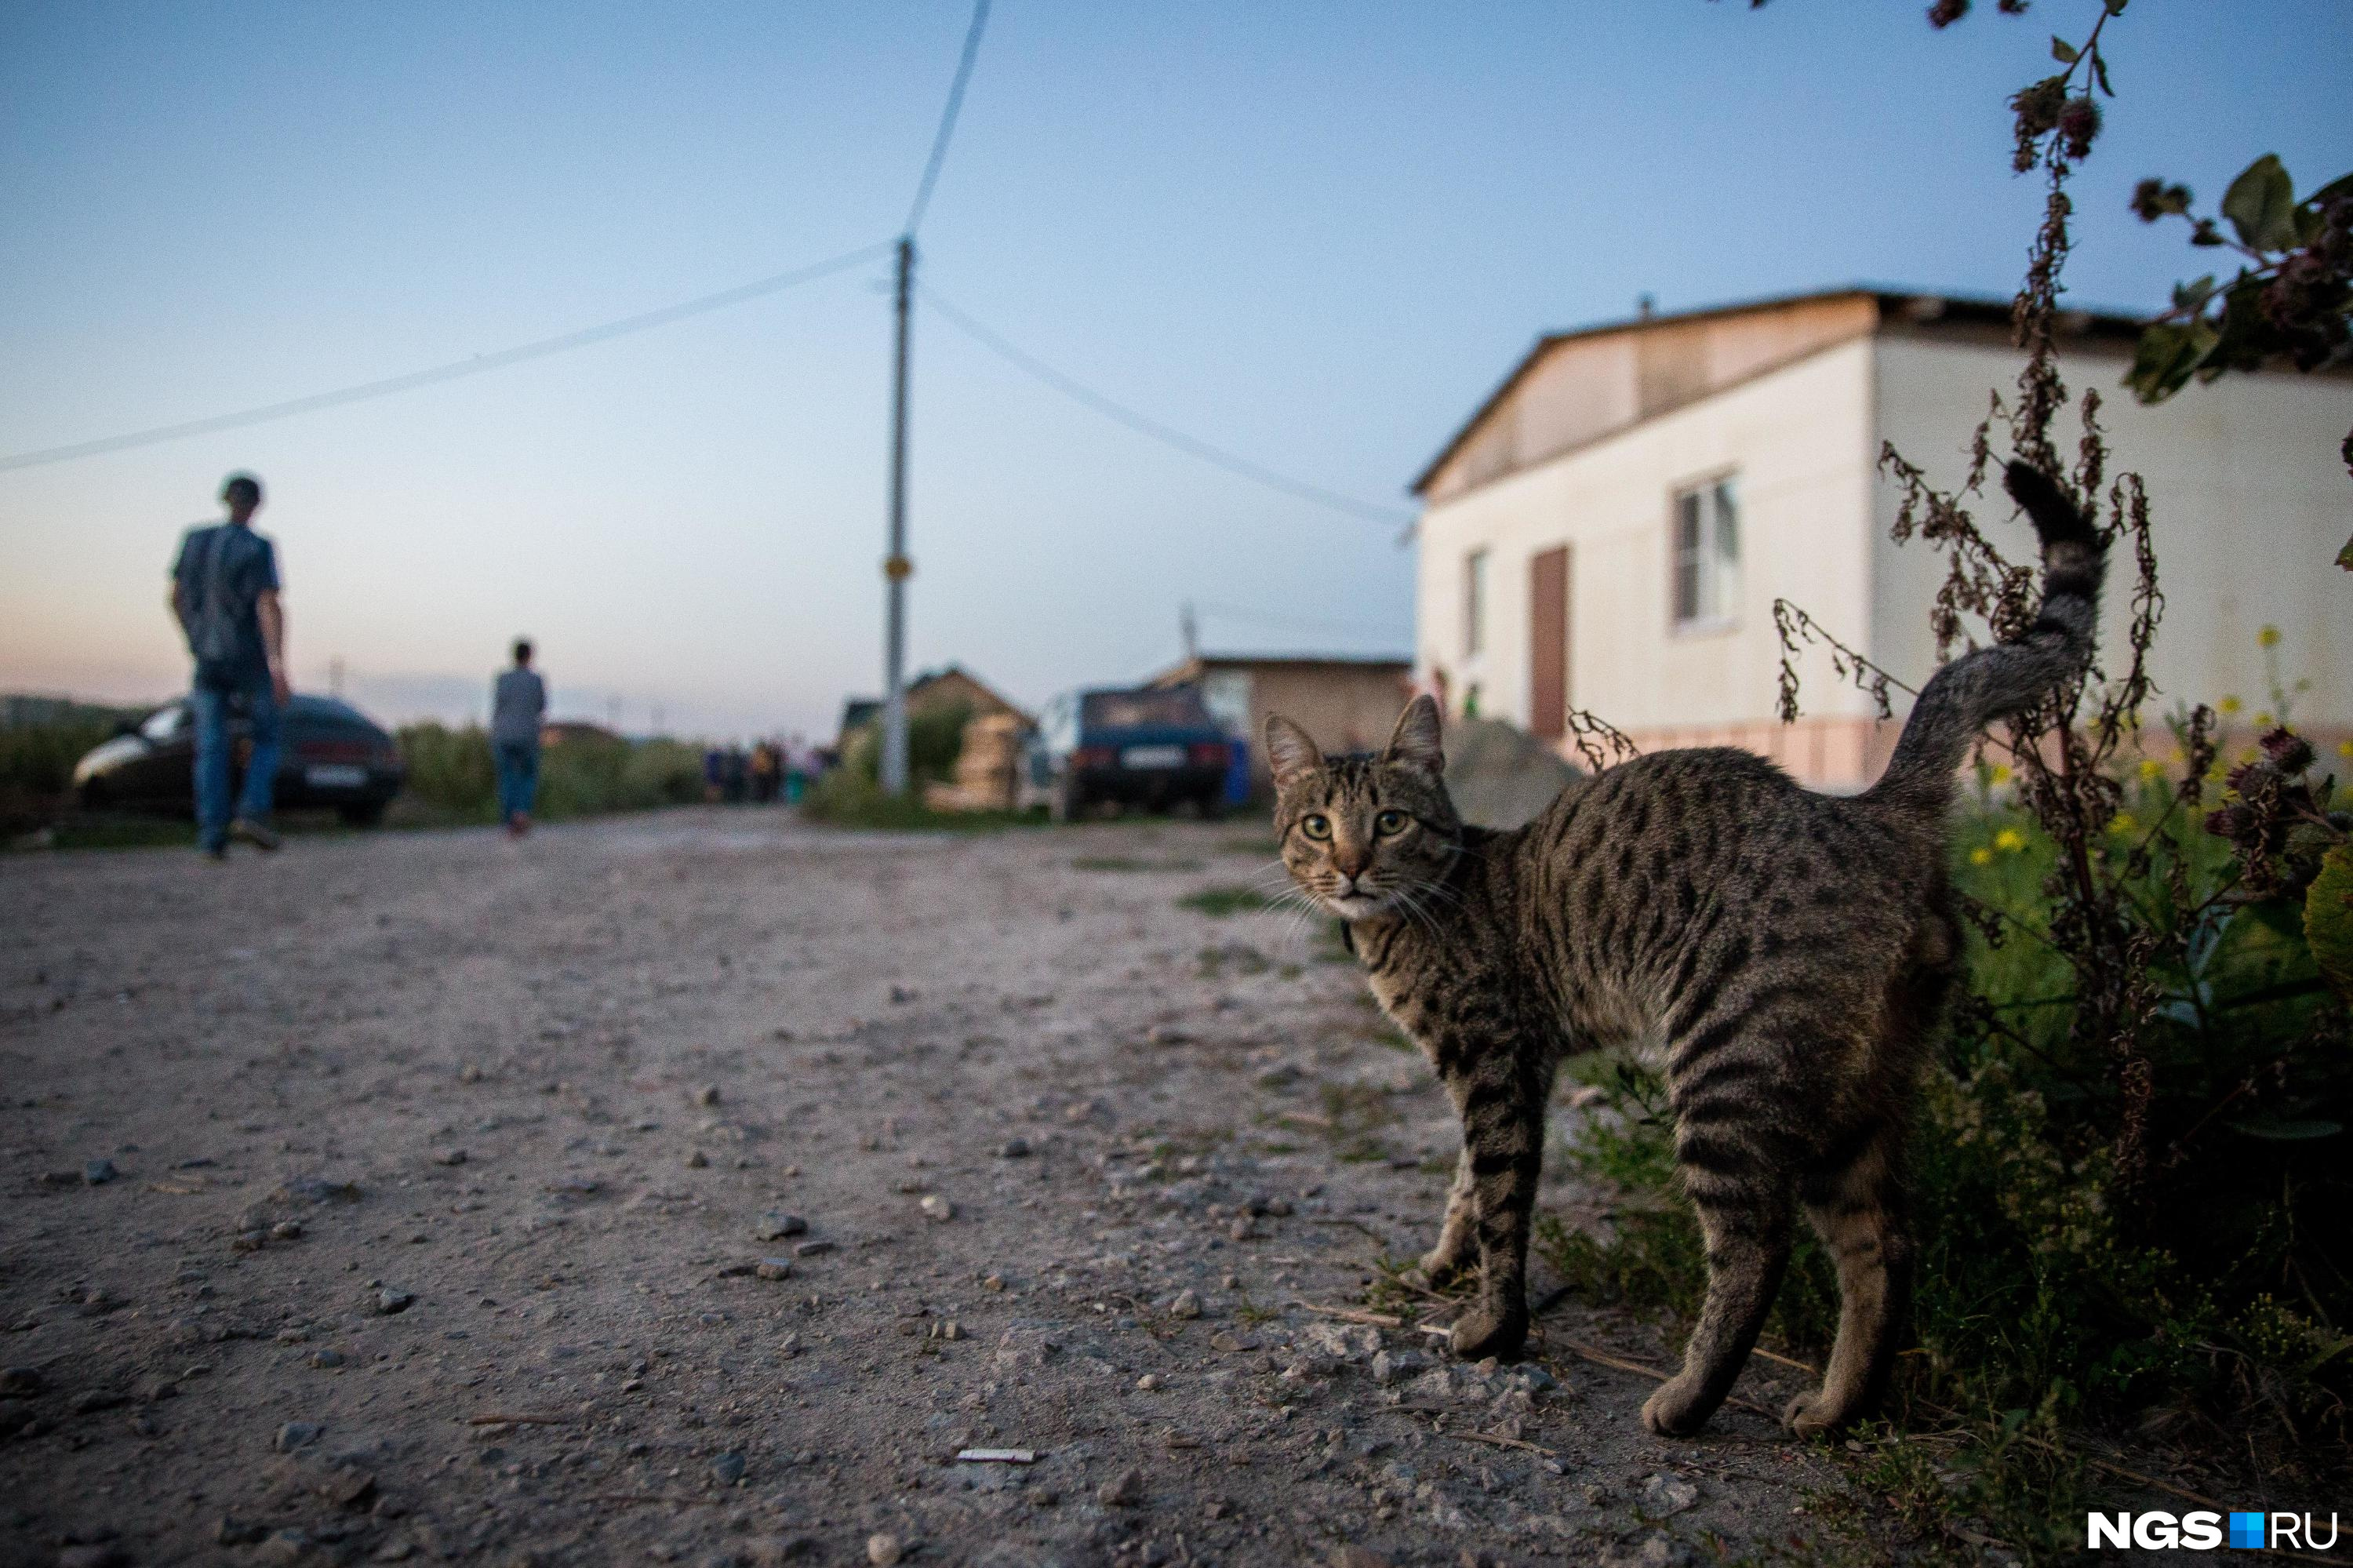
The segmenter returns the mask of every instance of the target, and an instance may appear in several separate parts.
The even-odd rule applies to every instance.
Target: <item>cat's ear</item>
[[[1417,768],[1434,778],[1442,778],[1444,769],[1441,719],[1434,701],[1427,694],[1417,696],[1401,714],[1382,758],[1385,762]]]
[[[1265,725],[1266,755],[1272,778],[1278,788],[1285,787],[1293,780],[1324,766],[1324,757],[1314,740],[1297,725],[1279,715],[1270,715]]]

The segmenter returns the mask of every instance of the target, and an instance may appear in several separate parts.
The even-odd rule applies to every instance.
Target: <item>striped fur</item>
[[[1792,1221],[1801,1209],[1837,1262],[1843,1308],[1824,1385],[1793,1401],[1784,1416],[1800,1433],[1840,1426],[1867,1413],[1882,1394],[1905,1320],[1912,1252],[1903,1173],[1907,1102],[1960,947],[1945,868],[1951,778],[1977,731],[2080,676],[2090,659],[2103,546],[2081,514],[2042,474],[2013,464],[2008,483],[2041,534],[2045,565],[2043,606],[2025,636],[1955,660],[1925,688],[1880,783],[1852,800],[1808,792],[1763,758],[1729,747],[1658,752],[1577,782],[1526,827],[1502,833],[1462,824],[1445,792],[1439,712],[1427,697],[1409,705],[1381,755],[1324,758],[1304,733],[1278,715],[1266,729],[1284,863],[1306,896],[1340,918],[1379,1002],[1428,1055],[1461,1116],[1464,1139],[1439,1242],[1422,1263],[1432,1277],[1477,1268],[1478,1291],[1451,1330],[1458,1355],[1514,1357],[1529,1331],[1524,1277],[1553,1074],[1566,1054],[1617,1045],[1656,1053],[1667,1082],[1681,1182],[1703,1229],[1710,1285],[1681,1371],[1644,1405],[1645,1425],[1670,1436],[1694,1432],[1723,1401],[1751,1349],[1783,1274]]]

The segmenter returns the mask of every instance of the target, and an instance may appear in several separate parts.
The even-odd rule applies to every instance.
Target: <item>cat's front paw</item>
[[[1471,1361],[1492,1356],[1505,1361],[1516,1359],[1527,1338],[1529,1320],[1525,1303],[1515,1301],[1507,1305],[1481,1300],[1466,1309],[1453,1324],[1449,1341],[1455,1356]]]
[[[1797,1395],[1784,1407],[1781,1419],[1789,1431],[1801,1437],[1808,1437],[1841,1429],[1853,1420],[1855,1413],[1839,1408],[1829,1400],[1825,1390],[1812,1390]]]
[[[1442,1238],[1438,1245],[1421,1256],[1418,1264],[1426,1279],[1433,1285],[1443,1285],[1464,1272],[1474,1261],[1475,1246],[1472,1245],[1450,1245],[1449,1240]]]
[[[1713,1413],[1717,1402],[1706,1399],[1698,1379],[1683,1374],[1669,1380],[1654,1392],[1641,1408],[1641,1422],[1648,1430],[1660,1436],[1683,1437],[1696,1432]]]

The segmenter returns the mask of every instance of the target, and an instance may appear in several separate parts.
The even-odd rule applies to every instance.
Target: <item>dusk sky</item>
[[[2049,36],[2086,32],[2097,0],[2038,0],[2022,20],[1986,4],[1941,34],[1909,0],[1327,5],[997,0],[921,246],[924,283],[1031,355],[1141,413],[1307,483],[1409,514],[1405,485],[1540,333],[1628,315],[1645,291],[1667,311],[1859,281],[1999,297],[2016,286],[2042,191],[2009,171],[2007,92],[2049,69]],[[0,21],[0,459],[394,376],[670,304],[890,239],[905,219],[971,12],[965,3],[272,5],[8,4]],[[319,690],[338,656],[351,694],[383,720],[477,714],[510,637],[536,637],[560,712],[709,735],[829,730],[842,696],[878,691],[889,344],[888,260],[878,258],[817,282],[533,363],[249,428],[0,472],[0,689],[140,700],[179,689],[186,661],[162,602],[171,551],[233,468],[261,474],[283,563],[296,683]],[[1412,564],[1395,524],[1319,509],[1152,442],[1024,376],[919,303],[913,353],[912,664],[960,662],[1019,701],[1143,676],[1176,657],[1178,604],[1195,599],[1212,650],[1409,651]],[[2186,180],[2206,210],[2255,154],[2277,151],[2304,192],[2353,166],[2353,8],[2342,0],[2137,0],[2105,35],[2117,98],[2083,177],[2071,302],[2140,312],[2210,261],[2125,210],[2139,176]]]

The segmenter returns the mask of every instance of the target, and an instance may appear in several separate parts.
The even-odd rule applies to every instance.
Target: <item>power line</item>
[[[638,333],[809,282],[874,260],[891,251],[891,241],[869,245],[822,262],[776,274],[709,295],[517,346],[422,370],[240,411],[0,458],[0,471],[33,467],[203,434],[237,429],[457,379]]]
[[[1359,518],[1386,524],[1412,524],[1415,514],[1406,510],[1366,503],[1283,474],[1171,427],[1097,392],[1023,351],[961,311],[927,284],[918,284],[923,294],[940,314],[974,340],[1038,380],[1120,424],[1201,461],[1293,497]]]
[[[910,239],[916,234],[942,168],[985,28],[990,0],[976,0],[963,50],[923,174],[902,232]]]

